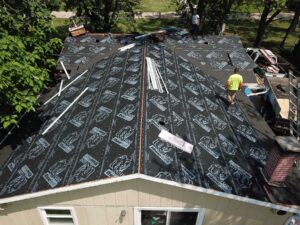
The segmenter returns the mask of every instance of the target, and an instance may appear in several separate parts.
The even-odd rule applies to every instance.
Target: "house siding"
[[[134,217],[134,207],[158,207],[193,208],[204,208],[205,210],[203,225],[283,225],[284,223],[291,214],[289,213],[283,216],[278,216],[272,209],[264,207],[203,193],[157,183],[140,179],[126,181],[62,193],[15,202],[2,206],[4,210],[0,211],[0,225],[43,225],[41,218],[38,211],[38,207],[47,206],[59,206],[74,207],[79,225],[113,225],[117,224],[128,225],[133,225]],[[121,210],[126,210],[126,215],[120,218]]]

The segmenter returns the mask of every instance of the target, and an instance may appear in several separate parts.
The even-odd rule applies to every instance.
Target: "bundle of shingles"
[[[149,89],[153,90],[157,90],[161,93],[165,92],[164,91],[163,88],[165,89],[167,93],[169,93],[165,84],[162,77],[157,64],[152,58],[148,57],[146,57],[147,67],[147,73],[148,85]]]

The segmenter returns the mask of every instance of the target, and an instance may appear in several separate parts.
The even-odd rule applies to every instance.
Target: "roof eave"
[[[38,192],[26,194],[0,199],[0,205],[3,205],[29,199],[46,196],[54,194],[72,191],[78,190],[86,188],[95,187],[108,184],[139,179],[150,181],[157,183],[168,185],[189,190],[221,197],[234,200],[243,202],[259,206],[270,208],[277,210],[281,210],[286,211],[292,213],[300,213],[299,207],[295,206],[289,206],[271,203],[240,196],[235,195],[214,190],[187,184],[183,184],[176,182],[162,179],[149,176],[142,174],[134,174],[118,177],[110,178],[94,181],[77,184],[72,185]],[[0,208],[5,208],[4,206]]]

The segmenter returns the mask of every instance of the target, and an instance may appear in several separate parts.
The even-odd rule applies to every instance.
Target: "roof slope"
[[[228,108],[226,101],[226,92],[222,82],[209,76],[182,58],[175,55],[170,51],[156,45],[150,45],[147,49],[147,55],[153,58],[159,63],[163,78],[166,82],[170,94],[160,94],[155,91],[147,91],[146,96],[145,131],[143,143],[143,173],[148,175],[176,181],[183,183],[193,184],[226,192],[263,200],[265,196],[253,174],[251,165],[255,167],[263,165],[266,159],[266,150],[261,145],[254,131],[244,115],[243,111],[238,103]],[[181,151],[160,140],[158,136],[160,129],[165,129],[183,138],[195,146],[192,155]]]
[[[121,52],[115,51],[121,44],[131,42],[130,38],[115,40],[110,39],[109,44],[105,45],[107,38],[91,36],[84,36],[76,39],[68,38],[60,59],[79,57],[79,52],[89,49],[86,53],[89,58],[78,70],[89,69],[82,75],[74,72],[70,85],[61,94],[42,106],[37,119],[41,125],[34,131],[28,134],[28,138],[16,148],[10,157],[2,167],[0,177],[0,198],[7,197],[65,186],[88,181],[137,173],[217,190],[260,200],[269,201],[257,176],[257,168],[264,165],[267,157],[266,138],[256,132],[248,118],[245,110],[239,102],[229,108],[226,103],[226,93],[223,85],[224,71],[232,71],[234,65],[243,68],[243,75],[251,72],[253,64],[242,49],[242,45],[237,37],[208,37],[194,42],[188,38],[182,39],[173,35],[163,43],[140,42],[137,46],[127,51]],[[148,89],[145,64],[145,56],[153,58],[158,63],[161,74],[171,94],[161,93]],[[157,136],[162,128],[183,138],[195,146],[191,155],[184,152],[160,140]],[[60,115],[87,86],[88,89],[55,124],[46,134],[42,134],[52,121]],[[100,49],[102,42],[104,54],[93,53],[95,46]],[[74,57],[69,51],[75,47],[80,49]],[[66,68],[73,69],[75,64],[66,64]],[[81,52],[80,58],[84,57],[85,53]],[[265,123],[260,117],[259,123]],[[247,104],[251,103],[246,99]],[[207,39],[210,44],[206,44]]]

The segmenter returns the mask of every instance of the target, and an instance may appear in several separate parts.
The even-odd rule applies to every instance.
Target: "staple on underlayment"
[[[65,90],[67,88],[73,83],[77,80],[87,72],[89,71],[87,70],[86,69],[83,73],[76,77],[76,78],[63,88],[62,88],[61,92]],[[51,101],[51,100],[57,96],[58,96],[58,93],[57,93],[48,100],[43,104],[45,105]]]
[[[59,89],[58,96],[60,96],[63,84],[63,80],[62,79],[60,85]]]
[[[65,73],[68,79],[70,79],[70,77],[62,61],[60,61],[61,66],[62,66]]]
[[[43,135],[48,132],[49,129],[62,117],[75,102],[88,90],[88,87],[84,89],[85,90],[81,92],[80,95],[76,97],[73,101],[59,116],[48,126],[42,134]]]
[[[169,143],[174,146],[190,154],[192,154],[191,153],[193,149],[193,145],[185,141],[181,138],[172,134],[169,132],[165,130],[161,130],[160,135],[159,133],[159,138],[160,138],[164,141]]]
[[[136,43],[134,43],[118,48],[119,51],[124,51],[132,48],[135,47]]]

